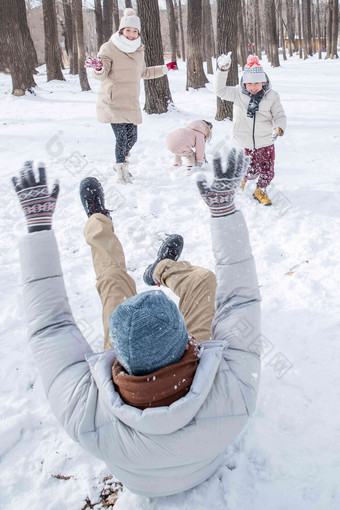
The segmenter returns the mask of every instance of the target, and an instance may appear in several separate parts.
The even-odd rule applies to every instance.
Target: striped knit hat
[[[253,55],[248,55],[247,63],[244,68],[243,79],[243,83],[262,83],[267,81],[266,75],[261,65],[257,56]]]

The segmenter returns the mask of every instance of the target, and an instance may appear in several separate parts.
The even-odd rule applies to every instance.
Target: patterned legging
[[[245,177],[246,180],[253,180],[259,176],[258,180],[257,185],[262,188],[266,188],[270,183],[274,177],[275,147],[274,149],[274,144],[269,146],[251,150],[252,149],[245,149],[246,155],[251,157],[251,161]]]
[[[111,123],[111,126],[116,138],[115,154],[116,158],[116,163],[120,163],[125,162],[126,157],[137,140],[137,125],[130,123]]]

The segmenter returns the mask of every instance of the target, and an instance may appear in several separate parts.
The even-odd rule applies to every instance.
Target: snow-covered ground
[[[139,292],[147,289],[141,278],[145,267],[151,261],[165,234],[179,232],[185,239],[184,258],[213,269],[208,212],[196,189],[195,176],[171,167],[171,158],[165,147],[166,133],[195,119],[206,119],[214,123],[212,140],[207,147],[207,157],[211,162],[213,151],[231,140],[232,123],[214,121],[216,101],[213,91],[213,75],[205,89],[185,92],[185,65],[180,63],[180,70],[168,74],[175,107],[171,112],[160,116],[143,114],[143,123],[139,128],[139,140],[132,153],[132,172],[135,178],[133,186],[116,186],[112,168],[114,143],[111,128],[96,121],[95,108],[98,83],[90,78],[92,92],[80,93],[78,79],[65,73],[66,82],[47,82],[44,67],[40,68],[35,95],[16,98],[10,95],[10,78],[0,74],[1,121],[0,127],[1,180],[0,195],[1,256],[0,431],[0,509],[69,510],[100,508],[100,493],[113,479],[103,480],[111,475],[101,462],[91,457],[69,439],[51,414],[34,361],[27,343],[21,289],[17,242],[25,232],[25,221],[10,181],[26,159],[46,161],[50,186],[57,177],[62,185],[54,222],[69,299],[76,319],[94,349],[102,350],[101,306],[96,292],[90,252],[82,233],[86,218],[78,197],[79,181],[87,175],[101,176],[107,196],[108,206],[113,206],[116,231],[124,246],[129,270],[136,280]],[[251,198],[254,184],[249,183],[244,193],[238,195],[238,203],[247,220],[256,261],[263,300],[263,372],[256,413],[245,431],[228,451],[223,466],[201,486],[180,495],[158,499],[143,499],[123,489],[114,509],[177,510],[209,509],[248,510],[334,510],[340,508],[340,410],[340,337],[339,333],[340,229],[340,98],[339,93],[340,61],[309,59],[303,62],[294,56],[275,70],[263,62],[273,86],[279,93],[288,118],[287,132],[276,143],[276,176],[269,192],[274,204],[271,208],[262,207]]]

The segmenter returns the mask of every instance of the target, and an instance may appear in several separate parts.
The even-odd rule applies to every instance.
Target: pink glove
[[[173,61],[166,64],[166,65],[169,71],[170,70],[176,70],[178,69],[177,64],[175,61]]]
[[[90,57],[85,61],[84,67],[93,69],[97,71],[101,71],[103,67],[103,63],[101,57],[98,57],[98,60]]]

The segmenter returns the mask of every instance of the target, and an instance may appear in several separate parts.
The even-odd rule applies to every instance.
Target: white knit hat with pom
[[[123,16],[120,21],[119,30],[120,31],[123,29],[128,27],[132,27],[136,28],[140,33],[141,26],[140,22],[140,18],[135,13],[134,9],[130,8],[126,8],[124,12]]]
[[[247,63],[244,68],[243,79],[243,83],[262,83],[267,81],[267,78],[257,56],[255,55],[249,55],[247,59]]]

